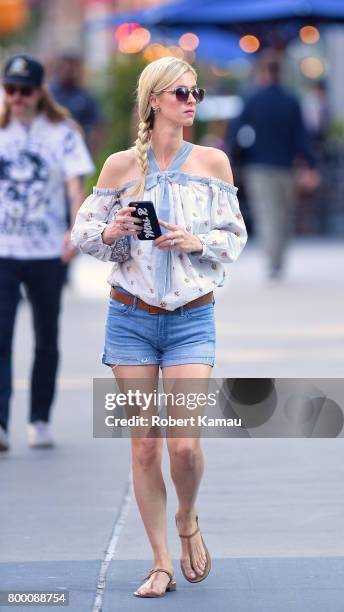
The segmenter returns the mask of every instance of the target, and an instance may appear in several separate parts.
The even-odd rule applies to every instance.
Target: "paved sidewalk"
[[[66,292],[62,325],[62,360],[53,423],[59,445],[52,451],[33,451],[26,447],[27,379],[30,367],[32,344],[27,305],[22,305],[16,330],[15,353],[15,393],[12,408],[11,453],[0,458],[1,490],[0,589],[45,590],[64,588],[70,591],[70,612],[84,612],[95,609],[97,578],[104,565],[105,551],[113,553],[102,592],[103,612],[152,608],[170,610],[253,612],[343,612],[344,590],[344,500],[343,481],[344,450],[342,439],[208,439],[203,441],[206,467],[198,502],[200,525],[214,563],[208,579],[196,586],[185,582],[179,568],[179,543],[173,520],[177,500],[170,480],[166,449],[163,466],[168,489],[169,539],[176,569],[177,591],[160,600],[139,600],[131,595],[150,568],[150,551],[132,493],[127,494],[130,469],[129,440],[96,440],[92,438],[92,376],[112,377],[108,369],[100,364],[107,293],[102,284],[108,266],[81,257],[75,268],[74,289]],[[256,377],[342,376],[344,328],[342,320],[343,284],[339,262],[343,247],[312,242],[296,244],[291,256],[289,276],[282,285],[270,285],[264,280],[254,247],[233,267],[232,282],[217,293],[218,361],[213,376]],[[87,295],[81,281],[87,279]],[[22,606],[24,612],[32,607]]]

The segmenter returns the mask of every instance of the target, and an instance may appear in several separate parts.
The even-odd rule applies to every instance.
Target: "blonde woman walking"
[[[106,161],[99,178],[98,183],[79,211],[73,231],[72,238],[82,251],[104,260],[114,260],[115,264],[108,280],[111,286],[103,359],[103,363],[109,365],[118,381],[131,378],[144,379],[154,390],[161,368],[165,390],[170,379],[202,379],[209,382],[215,354],[214,288],[223,285],[225,276],[223,264],[236,261],[248,238],[240,211],[228,157],[221,151],[183,141],[183,128],[194,123],[196,104],[202,101],[205,91],[197,86],[197,75],[193,67],[180,59],[165,57],[149,64],[140,75],[137,94],[140,121],[137,140],[131,149],[113,154]],[[162,596],[176,588],[173,564],[167,541],[166,490],[161,468],[163,441],[161,437],[132,437],[132,465],[135,496],[153,553],[152,569],[134,594],[141,597]],[[171,474],[179,502],[175,521],[181,540],[181,568],[185,578],[192,583],[203,581],[210,572],[210,556],[198,526],[196,499],[204,468],[199,436],[182,438],[167,437]],[[138,241],[136,234],[142,230],[138,220],[131,216],[133,200],[149,200],[153,202],[163,234],[155,240]],[[125,240],[130,245],[130,258],[125,260]],[[112,214],[116,206],[117,211],[114,220]]]

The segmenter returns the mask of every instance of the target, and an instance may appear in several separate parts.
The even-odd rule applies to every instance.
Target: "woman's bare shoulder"
[[[229,159],[226,153],[222,150],[214,147],[210,147],[199,145],[194,145],[195,155],[195,162],[197,160],[202,165],[203,173],[229,183],[233,183],[233,175]]]
[[[106,160],[104,164],[98,179],[97,186],[99,188],[120,188],[125,183],[138,177],[140,172],[139,164],[135,153],[133,149],[128,149],[111,154]]]

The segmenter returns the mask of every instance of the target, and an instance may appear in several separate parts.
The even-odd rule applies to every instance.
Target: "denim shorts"
[[[110,297],[109,302],[105,333],[105,344],[102,359],[102,363],[109,366],[120,365],[139,365],[158,364],[162,367],[190,363],[204,363],[213,367],[215,362],[215,335],[214,299],[212,303],[189,308],[183,306],[177,313],[159,314],[151,314],[146,311],[137,309],[134,303],[130,306],[122,303]],[[116,287],[118,290],[129,293],[120,287]]]

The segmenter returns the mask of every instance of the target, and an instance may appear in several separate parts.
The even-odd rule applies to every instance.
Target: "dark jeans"
[[[30,410],[30,423],[39,420],[48,421],[55,390],[55,386],[59,355],[58,350],[58,320],[60,308],[62,289],[66,267],[59,258],[53,259],[39,259],[23,260],[0,257],[0,424],[7,429],[9,413],[9,405],[12,388],[12,344],[15,319],[18,304],[21,298],[20,285],[24,286],[26,295],[32,307],[35,347],[34,358],[31,379]]]

